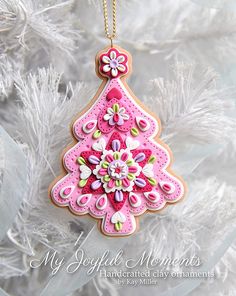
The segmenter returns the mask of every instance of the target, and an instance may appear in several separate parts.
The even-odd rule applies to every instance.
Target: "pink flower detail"
[[[133,117],[131,113],[124,104],[120,102],[115,98],[111,100],[110,100],[106,108],[103,109],[100,113],[98,117],[98,128],[104,133],[110,133],[113,129],[117,128],[119,130],[124,132],[129,131],[132,127],[134,121]]]
[[[116,125],[120,126],[124,124],[124,122],[128,120],[130,118],[128,114],[124,112],[126,112],[126,111],[124,107],[119,108],[119,105],[114,103],[113,108],[108,107],[107,112],[104,116],[103,119],[106,121],[108,121],[109,125],[113,126]],[[118,106],[118,108],[116,111],[114,106]]]
[[[142,168],[147,162],[151,154],[151,150],[147,149],[139,150],[138,148],[131,151],[118,132],[114,132],[110,138],[105,149],[98,154],[96,151],[88,151],[82,152],[80,156],[84,158],[85,161],[92,173],[88,178],[87,183],[82,189],[82,194],[95,193],[107,194],[109,200],[115,211],[121,210],[128,196],[130,191],[141,192],[148,192],[152,190],[152,187],[145,176],[142,172]],[[135,162],[135,157],[141,153],[144,155],[142,162]],[[99,159],[99,163],[95,165],[91,163],[91,159],[95,158],[95,157]],[[117,199],[117,192],[122,192],[122,200],[121,197],[118,203]]]
[[[128,62],[127,55],[123,53],[120,53],[117,49],[113,48],[111,48],[106,53],[101,55],[100,58],[100,73],[104,76],[111,78],[117,78],[122,75],[126,74],[128,71],[127,60]]]

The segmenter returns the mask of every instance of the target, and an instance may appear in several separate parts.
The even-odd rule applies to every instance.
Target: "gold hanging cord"
[[[101,0],[103,1],[103,5],[104,23],[105,33],[107,38],[110,39],[111,43],[111,47],[113,47],[113,40],[116,36],[116,0],[111,0],[112,2],[112,33],[109,32],[108,12],[107,4],[107,0]]]

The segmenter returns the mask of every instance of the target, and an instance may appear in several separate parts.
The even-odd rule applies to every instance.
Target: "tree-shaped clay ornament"
[[[115,46],[99,52],[96,58],[96,69],[98,76],[103,79],[102,84],[94,98],[86,108],[77,118],[73,124],[72,131],[76,141],[73,147],[68,149],[63,158],[63,165],[66,173],[58,178],[50,188],[50,195],[52,200],[56,205],[69,208],[71,212],[77,215],[89,214],[100,221],[100,228],[103,233],[109,236],[126,236],[132,234],[137,228],[137,217],[147,211],[158,211],[168,204],[175,203],[183,197],[185,189],[183,181],[172,172],[169,167],[171,163],[171,150],[159,140],[160,129],[160,121],[144,107],[133,94],[126,84],[125,79],[131,71],[131,55],[119,47]]]

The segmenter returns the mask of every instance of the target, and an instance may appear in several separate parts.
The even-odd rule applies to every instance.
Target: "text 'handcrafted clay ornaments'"
[[[117,46],[111,46],[98,53],[96,57],[96,70],[99,77],[103,80],[102,84],[94,98],[87,108],[81,112],[73,124],[72,129],[76,141],[75,145],[67,150],[63,157],[63,164],[66,173],[50,187],[50,197],[55,204],[62,207],[68,207],[73,214],[80,215],[88,214],[100,221],[100,228],[103,233],[109,236],[126,236],[132,234],[137,228],[137,217],[147,211],[157,211],[163,209],[168,204],[172,204],[178,201],[183,197],[185,189],[183,181],[170,170],[171,158],[171,152],[167,146],[160,141],[159,137],[161,128],[159,120],[144,107],[140,103],[126,84],[125,78],[131,71],[131,57],[129,53]]]

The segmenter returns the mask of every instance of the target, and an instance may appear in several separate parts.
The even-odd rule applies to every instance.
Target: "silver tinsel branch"
[[[235,94],[235,90],[227,88],[217,88],[218,75],[213,69],[180,62],[177,62],[173,69],[173,80],[165,80],[162,78],[155,79],[151,81],[151,86],[150,97],[145,98],[146,103],[151,107],[160,118],[164,129],[163,138],[165,142],[180,141],[184,143],[191,142],[204,142],[208,143],[222,141],[222,135],[225,140],[230,139],[235,127],[235,121],[228,117],[227,112],[234,107],[232,100]],[[155,94],[153,98],[151,94]]]

